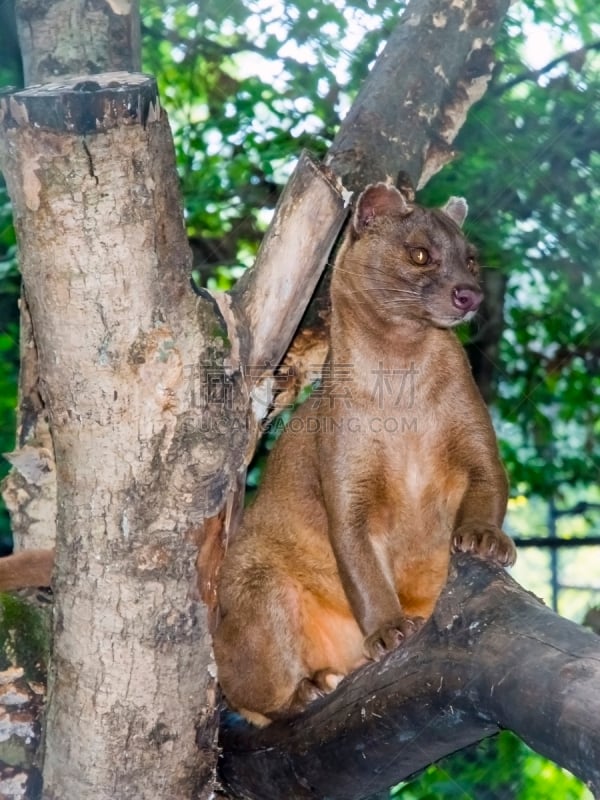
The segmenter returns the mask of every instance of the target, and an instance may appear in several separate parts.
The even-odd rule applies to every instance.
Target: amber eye
[[[420,266],[428,264],[430,260],[430,255],[427,249],[419,247],[413,247],[409,249],[409,254],[411,259],[414,264]]]

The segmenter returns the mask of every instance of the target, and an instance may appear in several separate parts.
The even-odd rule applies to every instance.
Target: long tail
[[[54,561],[54,550],[33,549],[21,551],[15,554],[0,559],[0,591],[9,591],[22,588],[50,586]]]

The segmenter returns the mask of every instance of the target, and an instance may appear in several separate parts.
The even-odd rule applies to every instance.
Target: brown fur
[[[458,228],[466,213],[465,201],[451,200],[443,213],[413,205],[411,197],[381,183],[368,187],[359,200],[350,228],[336,261],[332,281],[331,347],[322,388],[301,406],[271,454],[256,501],[245,513],[241,530],[223,562],[218,591],[221,618],[214,640],[220,683],[231,706],[259,725],[300,710],[312,699],[334,688],[342,677],[368,659],[376,659],[402,642],[430,615],[446,579],[451,550],[467,550],[509,565],[516,558],[513,544],[500,528],[506,508],[507,485],[489,416],[473,380],[462,348],[449,328],[472,316],[481,299],[474,252]]]
[[[54,550],[33,549],[19,552],[7,557],[0,559],[0,591],[10,591],[26,587],[43,587],[50,586],[54,559]]]

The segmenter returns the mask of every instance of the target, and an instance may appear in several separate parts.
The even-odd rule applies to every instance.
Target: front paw
[[[452,552],[467,552],[495,562],[505,567],[513,565],[516,559],[516,549],[512,539],[499,528],[491,524],[479,523],[462,525],[453,533],[451,549]]]
[[[401,616],[381,626],[372,634],[367,637],[364,642],[364,650],[367,657],[371,660],[378,661],[387,653],[395,649],[407,639],[419,630],[423,625],[425,620],[421,617],[411,617]]]

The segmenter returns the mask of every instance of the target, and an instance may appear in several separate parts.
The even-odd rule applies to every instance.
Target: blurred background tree
[[[20,286],[16,256],[16,242],[10,205],[4,181],[0,172],[0,454],[11,451],[14,447],[15,437],[17,386],[19,351],[18,353],[18,302]],[[22,86],[23,78],[17,38],[13,0],[7,3],[0,3],[0,87],[11,86]],[[0,498],[0,556],[10,552],[11,539],[8,515]],[[0,481],[9,471],[8,463],[0,457]]]
[[[467,197],[470,207],[467,230],[487,265],[485,314],[465,338],[477,379],[491,407],[512,488],[507,528],[521,543],[516,579],[579,622],[590,608],[600,602],[600,509],[598,432],[600,425],[600,222],[600,29],[595,0],[520,0],[512,4],[498,48],[498,69],[484,99],[473,109],[456,142],[458,157],[426,186],[419,198],[426,204],[442,204],[451,193]],[[302,147],[323,155],[403,4],[402,0],[241,0],[197,2],[142,0],[144,70],[157,75],[162,100],[171,118],[197,283],[225,290],[251,265],[281,190]],[[395,790],[393,797],[412,798],[584,798],[590,794],[573,779],[528,750],[508,733],[429,769],[423,777]],[[0,179],[0,452],[8,452],[14,445],[18,350],[18,276],[14,234],[6,191]],[[0,2],[0,84],[20,87],[22,80],[12,0]],[[10,547],[8,516],[0,515],[0,546],[5,553]],[[256,483],[261,458],[249,478]]]

